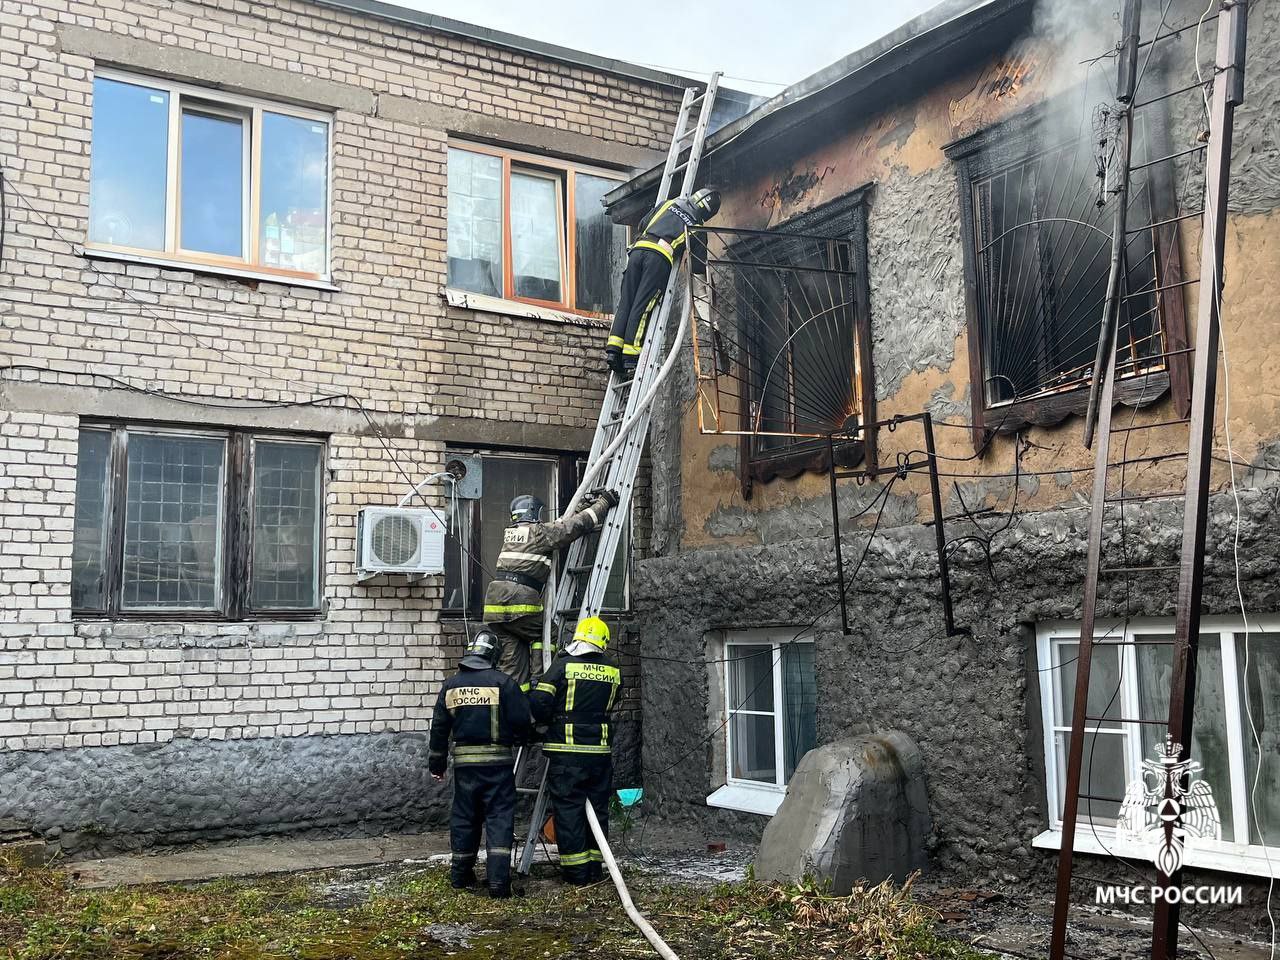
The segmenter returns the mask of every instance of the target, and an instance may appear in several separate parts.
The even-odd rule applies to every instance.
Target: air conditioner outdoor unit
[[[443,573],[446,529],[443,519],[437,512],[427,509],[392,507],[367,507],[359,510],[357,528],[357,573],[362,576],[387,573],[394,573],[418,576]]]

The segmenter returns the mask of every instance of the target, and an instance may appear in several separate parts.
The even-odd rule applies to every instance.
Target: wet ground
[[[114,858],[71,865],[81,885],[95,887],[332,869],[313,893],[317,905],[338,910],[352,909],[448,863],[447,838],[442,833],[363,840],[242,843],[156,856]],[[939,932],[1000,955],[1022,958],[1047,956],[1052,906],[1050,899],[1014,887],[959,888],[924,878],[916,887],[917,899],[938,913]],[[747,878],[755,846],[659,829],[633,829],[615,833],[614,846],[625,873],[639,883],[681,884],[703,889]],[[1079,957],[1136,960],[1150,956],[1150,923],[1118,910],[1076,909],[1068,952]],[[447,956],[490,956],[500,943],[511,949],[509,924],[505,941],[491,923],[450,922],[424,925],[420,935]],[[1271,960],[1270,945],[1219,931],[1183,932],[1180,956],[1204,960]],[[520,951],[511,956],[591,955],[589,924],[573,931],[522,921]],[[556,898],[564,893],[552,865],[554,848],[539,849],[534,875],[519,885],[528,898]],[[594,896],[612,899],[614,893],[607,883]]]

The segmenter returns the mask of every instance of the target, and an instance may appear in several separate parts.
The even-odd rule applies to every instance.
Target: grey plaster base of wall
[[[440,824],[446,816],[449,790],[432,782],[427,772],[427,740],[424,733],[385,733],[359,735],[313,736],[222,741],[180,739],[164,744],[0,753],[0,819],[15,818],[41,836],[60,845],[64,853],[85,854],[282,833],[341,836],[370,835]]]
[[[1042,875],[1044,859],[1031,849],[1031,839],[1045,828],[1044,771],[1040,742],[1038,674],[1028,623],[1080,616],[1087,509],[1021,515],[992,545],[993,578],[977,548],[959,547],[953,568],[957,620],[973,629],[972,637],[943,637],[932,532],[916,525],[879,534],[848,598],[853,635],[845,638],[839,630],[832,542],[828,537],[742,549],[704,550],[642,561],[632,584],[644,651],[651,657],[719,657],[706,638],[713,629],[785,624],[791,633],[816,620],[819,743],[858,733],[900,728],[919,744],[929,770],[930,811],[935,825],[930,857],[943,869],[964,875],[1009,879]],[[644,662],[644,761],[649,812],[675,825],[748,837],[763,827],[763,818],[709,809],[704,799],[716,787],[708,710],[708,667],[648,658]],[[1274,490],[1243,490],[1242,548],[1245,601],[1252,612],[1280,611],[1280,526],[1274,522]],[[1211,511],[1205,610],[1229,615],[1237,608],[1231,551],[1234,512],[1229,495],[1214,497]],[[1131,514],[1130,559],[1134,565],[1175,562],[1180,520],[1169,505]],[[1171,616],[1174,580],[1139,584],[1129,598],[1134,616]],[[1126,608],[1125,584],[1117,579],[1100,596],[1099,616],[1123,614]],[[867,534],[846,535],[847,557],[860,554]]]

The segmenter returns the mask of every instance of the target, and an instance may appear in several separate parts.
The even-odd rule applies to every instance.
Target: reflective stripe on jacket
[[[701,210],[693,204],[687,195],[668,200],[654,208],[642,222],[637,232],[637,239],[630,248],[652,249],[660,253],[674,265],[676,258],[682,254],[688,227],[701,225],[705,219]]]
[[[511,572],[531,578],[544,586],[551,570],[554,551],[599,528],[609,508],[606,500],[598,498],[584,509],[556,521],[545,523],[522,522],[508,526],[504,532],[503,544],[496,563],[496,573]],[[504,622],[543,611],[542,586],[536,589],[527,584],[500,580],[495,578],[487,586],[484,599],[484,617],[487,622]]]
[[[473,669],[464,667],[443,685],[435,704],[429,742],[429,772],[442,775],[446,768],[449,743],[452,738],[454,765],[511,763],[513,746],[527,741],[531,728],[531,717],[528,699],[514,680],[497,669]]]
[[[587,758],[608,756],[612,749],[609,715],[617,700],[621,687],[621,674],[616,662],[605,651],[578,656],[565,655],[556,659],[531,692],[529,699],[536,721],[550,724],[543,741],[543,751],[564,758]]]

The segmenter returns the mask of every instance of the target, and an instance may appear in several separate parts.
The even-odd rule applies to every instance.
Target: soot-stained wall
[[[737,437],[702,435],[693,412],[693,373],[677,376],[656,409],[651,441],[655,489],[653,556],[639,564],[633,587],[645,655],[644,761],[647,797],[660,818],[720,835],[758,838],[764,818],[710,808],[705,798],[724,781],[724,706],[712,681],[723,630],[813,626],[817,651],[819,743],[864,731],[901,729],[919,744],[926,758],[936,867],[960,874],[1048,881],[1053,858],[1030,844],[1048,826],[1035,623],[1080,618],[1092,453],[1082,446],[1078,417],[996,438],[974,454],[959,185],[945,145],[1031,109],[1077,84],[1078,42],[1060,50],[1039,18],[1034,33],[950,76],[913,87],[909,70],[874,108],[831,107],[809,119],[803,131],[720,163],[724,226],[768,229],[868,185],[868,276],[878,417],[932,411],[943,458],[945,514],[986,506],[999,512],[980,530],[952,523],[955,616],[972,634],[944,637],[927,484],[916,475],[894,482],[865,560],[851,575],[851,637],[840,633],[827,475],[816,472],[756,485],[748,499],[742,493]],[[1280,534],[1276,527],[1280,330],[1273,304],[1280,295],[1280,218],[1274,170],[1280,158],[1280,89],[1266,74],[1280,52],[1280,9],[1258,8],[1250,21],[1248,105],[1238,112],[1223,314],[1233,385],[1229,418],[1240,495],[1240,546],[1245,607],[1253,613],[1280,612]],[[1236,517],[1220,430],[1207,552],[1206,614],[1238,614],[1232,546]],[[1176,563],[1180,541],[1181,504],[1126,507],[1126,544],[1132,564]],[[1171,616],[1176,584],[1168,578],[1106,585],[1098,615]],[[1175,458],[1129,469],[1127,494],[1179,488],[1183,471]],[[1191,42],[1178,41],[1153,60],[1150,77],[1172,84],[1192,71]],[[1196,142],[1202,119],[1190,97],[1167,115],[1172,149]],[[884,492],[881,484],[845,482],[839,487],[840,515],[850,518]],[[847,572],[864,552],[877,509],[842,528]],[[1125,451],[1130,458],[1171,453],[1186,436],[1134,434]],[[881,464],[920,444],[920,434],[906,426],[881,437]],[[1133,424],[1172,420],[1174,404],[1167,398],[1126,418]],[[1198,260],[1198,231],[1192,223],[1181,231],[1180,248],[1190,277]],[[1179,0],[1168,9],[1169,24],[1193,23],[1202,10]],[[1178,172],[1183,210],[1199,198],[1185,168]],[[966,533],[990,540],[990,564],[981,546]]]

